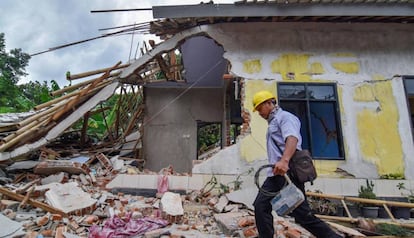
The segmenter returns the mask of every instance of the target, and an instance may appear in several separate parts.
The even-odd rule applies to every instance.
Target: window
[[[404,76],[403,79],[406,96],[407,97],[408,111],[411,118],[411,125],[412,131],[413,133],[414,123],[414,76]]]
[[[292,113],[299,117],[302,123],[301,132],[303,140],[302,147],[311,151],[314,159],[326,159],[335,160],[344,159],[343,144],[340,126],[340,115],[337,97],[336,84],[292,83],[278,83],[278,97],[279,104],[283,109]]]

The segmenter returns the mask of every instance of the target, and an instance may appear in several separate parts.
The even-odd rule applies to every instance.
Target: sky
[[[26,53],[33,54],[47,50],[54,47],[96,37],[111,32],[98,29],[148,22],[152,20],[152,11],[137,11],[102,13],[91,13],[92,10],[125,9],[149,8],[153,6],[199,4],[200,0],[118,0],[0,0],[0,32],[5,33],[6,52],[19,47]],[[130,35],[115,36],[107,37],[33,56],[25,70],[29,75],[21,79],[18,83],[25,83],[30,80],[39,82],[55,80],[61,88],[70,84],[65,75],[67,71],[74,74],[110,67],[122,60],[123,64],[134,58],[137,47],[142,47],[143,41],[153,40],[160,41],[156,36],[148,34],[135,34],[134,36]],[[233,3],[233,0],[215,0],[214,3]]]

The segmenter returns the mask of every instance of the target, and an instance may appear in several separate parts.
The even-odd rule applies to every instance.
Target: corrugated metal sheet
[[[245,0],[239,1],[234,4],[215,4],[211,2],[194,5],[153,6],[153,15],[155,19],[161,19],[151,22],[150,32],[164,38],[186,29],[199,25],[234,22],[333,22],[338,23],[342,22],[353,23],[404,23],[402,24],[414,23],[414,0],[259,0]]]

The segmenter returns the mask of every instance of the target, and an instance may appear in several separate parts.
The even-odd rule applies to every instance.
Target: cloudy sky
[[[6,50],[21,48],[25,53],[33,54],[47,50],[54,47],[99,36],[111,31],[100,31],[99,29],[152,21],[152,11],[138,11],[103,13],[91,13],[91,10],[150,8],[153,6],[168,5],[199,4],[201,0],[141,0],[137,1],[125,0],[0,0],[0,32],[5,33]],[[137,46],[141,47],[144,40],[153,39],[158,41],[154,35],[135,35],[132,42],[132,35],[107,37],[33,56],[30,60],[26,71],[29,75],[21,80],[20,84],[30,80],[45,81],[56,80],[61,87],[70,84],[65,78],[65,74],[68,70],[73,74],[109,67],[120,61],[127,63],[130,55],[134,57]],[[214,3],[233,3],[233,0],[214,0]]]

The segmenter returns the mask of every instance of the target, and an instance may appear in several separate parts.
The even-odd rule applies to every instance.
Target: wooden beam
[[[74,91],[62,96],[51,100],[42,104],[35,106],[34,109],[36,111],[52,105],[56,103],[65,99],[73,97],[78,95],[83,92],[81,91],[83,90],[76,90],[78,91]],[[89,92],[95,92],[100,89],[112,82],[112,80],[111,79],[100,82]]]
[[[98,78],[94,78],[80,83],[65,87],[61,89],[54,91],[49,94],[52,96],[57,96],[62,94],[68,91],[74,90],[91,83],[99,78],[98,76]],[[121,73],[121,71],[116,71],[118,72],[111,73],[108,78],[113,77],[119,76]]]
[[[158,64],[160,67],[162,72],[164,73],[168,80],[172,78],[167,65],[161,54],[163,53],[159,54],[157,54],[154,58],[157,60]],[[155,46],[155,41],[151,40],[150,39],[149,43],[153,49]]]
[[[391,206],[403,207],[414,208],[414,203],[398,202],[394,201],[390,201],[375,199],[370,199],[355,197],[349,197],[338,195],[327,194],[312,192],[306,192],[307,197],[308,196],[319,197],[323,198],[332,199],[342,200],[360,203],[372,204],[377,205],[381,205],[385,204]]]
[[[51,117],[52,121],[57,121],[62,116],[70,110],[71,110],[73,106],[75,106],[77,102],[79,102],[81,98],[93,89],[101,82],[108,77],[111,71],[118,67],[121,63],[122,62],[118,62],[118,63],[111,68],[110,68],[99,78],[90,84],[87,88],[83,89],[80,93],[67,104],[65,105],[64,109],[58,112]]]
[[[90,76],[98,74],[107,72],[109,70],[111,71],[117,69],[125,68],[129,66],[131,64],[125,64],[123,65],[118,65],[115,67],[110,67],[102,69],[91,71],[86,72],[78,74],[72,75],[67,75],[67,80],[73,80]]]
[[[8,142],[0,146],[0,152],[2,152],[15,145],[19,143],[23,138],[34,135],[37,129],[42,126],[46,124],[47,124],[48,120],[45,120],[45,121],[37,123],[36,125],[18,135],[13,138]]]
[[[64,212],[49,205],[29,198],[27,200],[27,204],[29,204],[35,207],[40,208],[44,210],[53,214],[58,214],[64,216],[62,217],[67,217],[68,215]],[[0,188],[0,193],[10,198],[20,202],[24,201],[25,197],[25,196],[18,194],[15,193],[5,188],[1,187]]]
[[[334,216],[324,215],[315,214],[315,216],[321,219],[326,220],[337,221],[344,222],[357,223],[358,221],[358,219],[357,218],[339,217]],[[407,223],[403,223],[384,221],[383,219],[379,220],[373,219],[373,221],[375,224],[384,223],[391,224],[402,227],[410,229],[414,229],[414,224]]]

